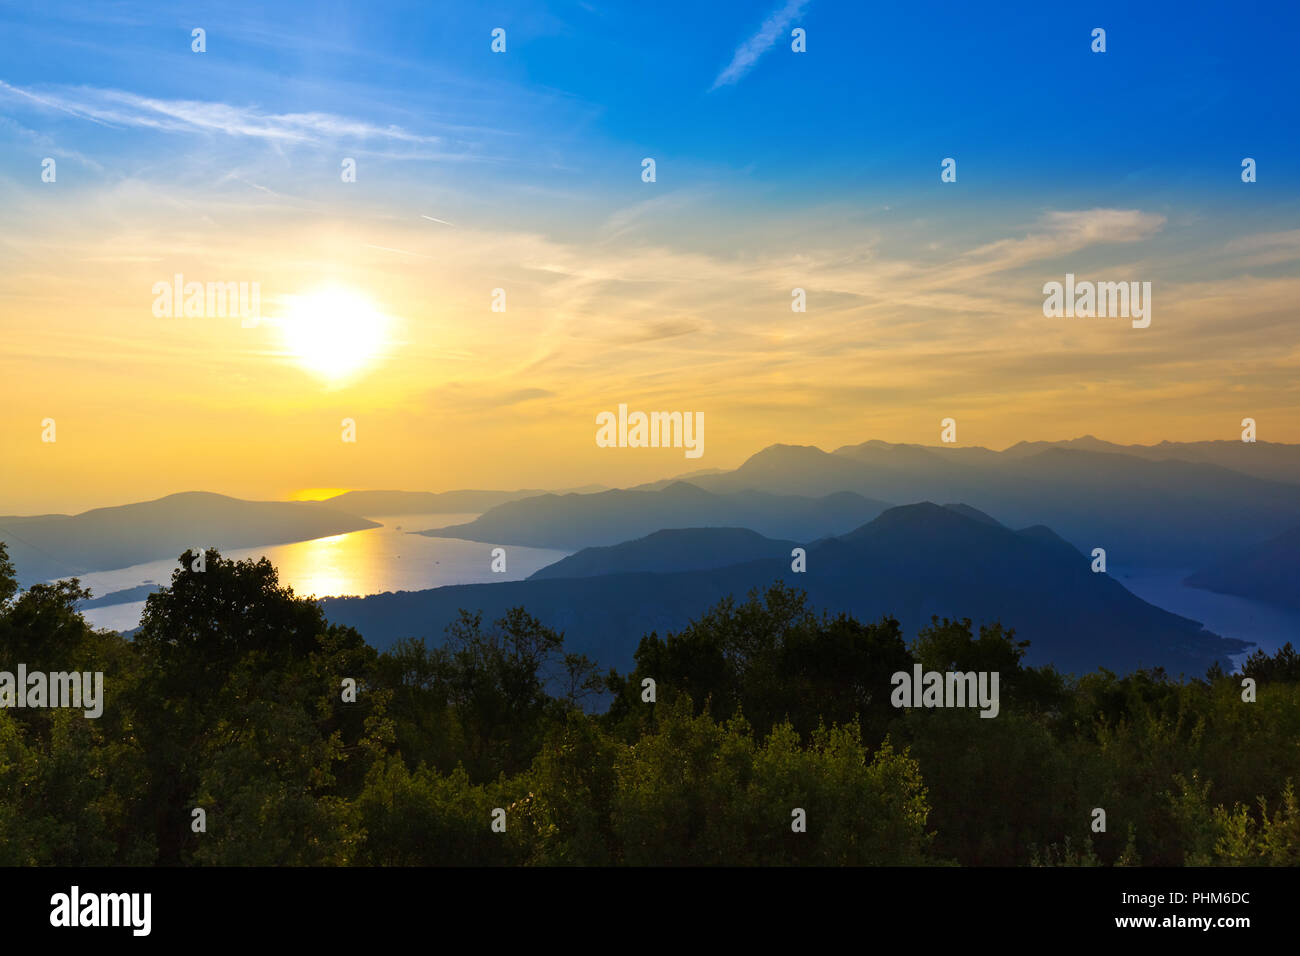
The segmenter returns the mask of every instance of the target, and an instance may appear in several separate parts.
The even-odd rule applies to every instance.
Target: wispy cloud
[[[736,83],[747,74],[761,56],[773,45],[786,29],[803,11],[810,0],[788,0],[785,6],[772,13],[755,34],[737,48],[730,63],[716,78],[710,92],[723,86]]]
[[[680,214],[694,203],[698,203],[707,197],[708,193],[697,189],[690,189],[671,192],[638,202],[618,210],[608,217],[604,224],[602,232],[605,241],[611,241],[631,232],[648,221]]]
[[[310,144],[336,140],[369,141],[377,140],[417,144],[438,143],[439,137],[420,135],[395,125],[381,126],[325,112],[269,113],[247,106],[239,106],[212,101],[157,99],[118,90],[80,87],[37,92],[0,81],[0,95],[25,101],[47,110],[55,110],[104,126],[123,128],[147,128],[173,132],[214,133],[286,143]]]
[[[1166,220],[1162,215],[1135,210],[1096,208],[1089,210],[1049,211],[1045,214],[1035,230],[1022,238],[1005,238],[986,243],[929,272],[927,278],[931,286],[960,286],[970,281],[1034,262],[1078,251],[1098,243],[1128,243],[1149,239],[1164,227]]]

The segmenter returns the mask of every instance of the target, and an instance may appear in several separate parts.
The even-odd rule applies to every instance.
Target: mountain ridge
[[[717,494],[703,490],[693,483],[676,481],[657,491],[616,489],[591,495],[544,495],[503,504],[468,523],[415,532],[427,536],[456,538],[502,544],[550,547],[566,550],[615,545],[669,528],[698,527],[742,527],[771,538],[807,540],[853,527],[882,512],[889,504],[846,491],[818,497],[779,495],[750,490]]]
[[[979,624],[999,620],[1032,642],[1028,660],[1082,673],[1102,665],[1121,672],[1155,664],[1200,676],[1208,666],[1249,645],[1205,632],[1199,623],[1148,604],[1107,574],[1093,574],[1088,557],[1042,528],[1015,531],[930,502],[892,508],[850,532],[807,547],[807,572],[792,572],[790,557],[764,558],[719,568],[666,572],[637,571],[596,576],[540,578],[322,601],[328,617],[337,623],[353,625],[380,647],[406,635],[441,640],[441,630],[462,607],[493,619],[519,604],[545,624],[567,632],[573,648],[611,666],[627,666],[641,635],[677,630],[719,601],[780,581],[807,592],[812,606],[830,613],[849,612],[863,621],[895,616],[911,636],[933,616],[968,617]]]

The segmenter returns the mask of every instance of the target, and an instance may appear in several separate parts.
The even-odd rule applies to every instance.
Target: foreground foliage
[[[1244,672],[1258,683],[1256,701],[1243,701],[1242,677],[1213,669],[1204,679],[1174,680],[1158,670],[1120,677],[1105,671],[1074,677],[1023,666],[1024,644],[1000,627],[938,620],[906,647],[897,622],[818,616],[789,588],[723,602],[678,634],[642,638],[632,673],[599,675],[588,659],[564,652],[562,637],[518,608],[491,625],[465,612],[439,648],[409,640],[380,655],[354,629],[327,624],[318,606],[280,586],[270,562],[228,562],[209,550],[199,572],[187,552],[169,587],[150,597],[134,640],[88,626],[75,607],[87,594],[75,580],[19,591],[0,543],[0,670],[103,671],[107,701],[98,720],[71,709],[0,708],[0,864],[7,865],[438,865],[1300,865],[1300,659],[1292,648],[1250,657]],[[894,709],[889,676],[916,663],[927,669],[994,670],[1001,674],[1001,710],[993,720],[972,709]],[[1105,833],[1090,826],[1099,807],[1106,812]],[[195,809],[204,810],[206,827],[196,833]]]

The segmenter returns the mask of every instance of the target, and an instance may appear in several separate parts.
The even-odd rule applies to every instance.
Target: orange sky
[[[6,414],[0,421],[6,465],[0,477],[0,512],[72,511],[198,489],[256,498],[280,498],[318,487],[432,490],[629,484],[708,467],[730,468],[771,442],[815,444],[827,449],[872,438],[936,444],[942,417],[957,418],[959,443],[1001,448],[1018,441],[1093,435],[1122,443],[1235,438],[1243,416],[1255,417],[1263,441],[1300,441],[1296,404],[1296,348],[1278,336],[1300,298],[1300,279],[1239,274],[1202,281],[1188,262],[1186,280],[1156,282],[1152,327],[1135,331],[1122,319],[1044,319],[1036,275],[1062,275],[1054,260],[1102,251],[1093,275],[1151,274],[1158,265],[1132,259],[1131,230],[1160,234],[1162,218],[1097,210],[1028,224],[1029,235],[949,249],[941,260],[911,260],[876,230],[872,252],[848,256],[840,248],[752,251],[740,258],[705,253],[646,238],[624,241],[564,242],[533,233],[448,226],[392,210],[345,224],[318,212],[278,225],[272,211],[212,200],[202,215],[179,226],[155,218],[166,198],[127,193],[83,215],[64,207],[46,217],[0,276]],[[601,449],[594,442],[596,414],[623,402],[633,410],[702,411],[707,422],[704,457],[688,460],[680,449]],[[262,322],[246,329],[237,317],[155,317],[152,287],[179,272],[188,280],[259,281]],[[1201,252],[1210,262],[1297,255],[1300,232],[1262,236],[1254,245]],[[322,290],[309,306],[323,311],[320,336],[287,333],[295,299]],[[807,289],[808,312],[789,309],[794,287]],[[341,441],[344,418],[356,421],[357,442]],[[40,441],[46,418],[56,420],[56,443]],[[496,288],[506,289],[505,312],[490,309]],[[321,370],[321,354],[344,367]]]

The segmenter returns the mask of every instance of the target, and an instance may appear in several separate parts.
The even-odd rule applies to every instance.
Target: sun
[[[284,345],[301,367],[333,383],[345,381],[369,368],[385,349],[390,321],[362,294],[343,286],[325,286],[300,295],[290,296],[281,324]]]

